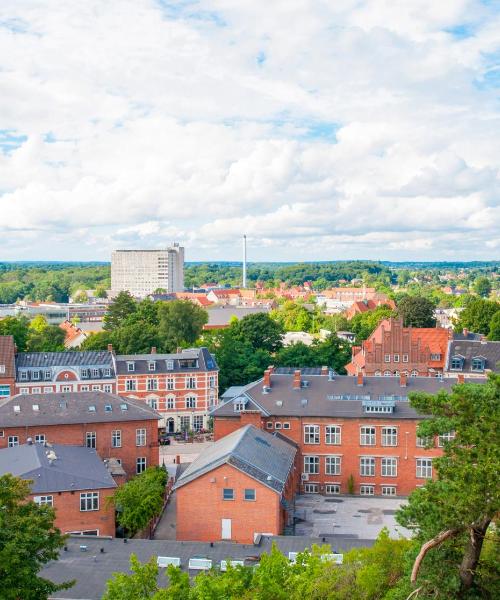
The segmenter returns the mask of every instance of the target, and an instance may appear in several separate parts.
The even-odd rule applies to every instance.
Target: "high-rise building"
[[[184,291],[184,248],[175,243],[172,247],[159,250],[117,250],[112,252],[111,273],[111,281],[112,293],[116,294],[122,291],[127,291],[135,297],[143,298],[159,289],[164,290],[168,293]]]

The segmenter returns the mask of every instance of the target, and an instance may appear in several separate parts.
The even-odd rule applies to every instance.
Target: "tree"
[[[79,349],[83,351],[87,351],[91,350],[100,351],[107,350],[109,344],[113,344],[113,339],[112,332],[104,331],[89,335],[81,344]]]
[[[46,319],[43,315],[37,315],[30,323],[28,327],[28,336],[26,342],[26,350],[30,352],[50,352],[65,351],[64,342],[66,335],[63,329],[55,325],[49,325]]]
[[[137,310],[137,303],[128,291],[121,291],[114,299],[111,303],[104,318],[104,329],[110,331],[116,329],[123,324],[125,320]]]
[[[80,290],[75,296],[73,299],[74,304],[75,303],[80,303],[84,304],[88,302],[88,298],[86,293],[82,290]]]
[[[162,303],[158,307],[159,324],[158,329],[158,333],[161,340],[161,346],[168,351],[175,351],[175,347],[194,344],[201,334],[203,327],[208,321],[208,315],[207,311],[188,300],[176,300]]]
[[[315,341],[313,345],[316,356],[316,361],[315,366],[327,366],[333,369],[340,374],[346,374],[345,365],[349,363],[351,359],[351,346],[349,342],[339,338],[335,334],[331,334],[327,339],[322,342]]]
[[[103,286],[97,286],[95,290],[94,295],[96,298],[103,299],[107,298],[107,291],[105,287]]]
[[[293,301],[287,301],[279,308],[271,311],[270,316],[280,324],[284,331],[304,331],[308,332],[312,329],[313,319],[312,313],[301,304]]]
[[[235,326],[235,333],[248,341],[255,350],[261,349],[272,353],[278,350],[283,346],[282,339],[284,332],[283,327],[266,313],[257,313],[245,316]]]
[[[114,330],[111,337],[113,346],[118,354],[149,354],[152,347],[160,347],[160,338],[155,326],[143,321],[139,321],[134,323],[124,325]]]
[[[167,475],[164,469],[160,467],[150,467],[117,489],[112,499],[117,509],[117,522],[126,529],[129,534],[133,535],[147,526],[151,519],[159,514],[163,506],[165,486],[167,482]]]
[[[71,587],[73,582],[56,584],[38,575],[43,565],[58,558],[58,550],[63,546],[65,537],[54,525],[55,513],[51,507],[36,504],[27,498],[31,490],[28,482],[8,474],[0,477],[0,593],[2,600],[44,600],[55,591]]]
[[[397,307],[397,315],[403,319],[403,323],[405,327],[425,328],[431,328],[436,326],[436,320],[434,316],[435,304],[430,300],[421,296],[411,296],[407,295],[401,299]]]
[[[295,367],[297,368],[312,367],[317,366],[316,358],[316,354],[313,347],[305,344],[300,341],[284,347],[278,352],[272,362],[277,366]]]
[[[435,395],[420,393],[410,394],[410,403],[419,413],[431,416],[419,425],[418,435],[424,437],[454,432],[454,438],[444,444],[444,456],[432,460],[438,477],[412,493],[406,506],[400,509],[397,519],[400,524],[414,531],[422,546],[416,557],[411,579],[421,590],[418,597],[448,598],[452,597],[483,598],[496,597],[491,589],[486,589],[487,577],[483,577],[482,547],[490,525],[500,512],[500,375],[491,375],[487,384],[463,384],[454,386],[451,393],[442,391]]]
[[[28,327],[29,321],[25,316],[15,317],[8,316],[0,320],[0,335],[12,335],[18,351],[23,353],[26,349],[26,345],[29,331]]]
[[[493,316],[490,322],[490,327],[489,332],[488,339],[492,341],[500,341],[500,310],[498,310]]]
[[[463,310],[460,314],[454,330],[461,332],[464,328],[472,332],[488,335],[490,330],[490,323],[493,317],[500,309],[500,303],[494,301],[486,300],[482,298],[473,298],[468,302]]]
[[[492,287],[491,282],[487,277],[479,277],[474,283],[474,291],[480,296],[486,298],[490,295]]]
[[[359,343],[367,339],[376,328],[382,320],[393,316],[393,312],[389,307],[383,306],[376,307],[376,309],[355,315],[351,320],[349,330],[356,334],[356,342]]]

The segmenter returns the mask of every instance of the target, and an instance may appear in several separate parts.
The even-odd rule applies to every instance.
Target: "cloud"
[[[309,0],[168,2],[147,0],[49,2],[49,6],[30,1],[3,0],[0,16],[0,225],[3,259],[107,259],[114,247],[155,247],[176,240],[186,243],[188,259],[238,259],[241,234],[248,233],[250,257],[257,260],[302,260],[336,258],[439,259],[497,258],[500,221],[498,71],[500,67],[500,10],[479,0],[440,2],[426,0],[320,3]]]

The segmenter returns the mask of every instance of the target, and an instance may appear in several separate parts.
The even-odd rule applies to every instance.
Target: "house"
[[[109,393],[116,392],[114,357],[110,346],[107,351],[53,352],[34,352],[18,353],[15,358],[16,368],[16,393],[25,394],[64,392],[64,393],[75,392],[103,391]]]
[[[208,429],[209,410],[218,403],[218,367],[214,357],[206,348],[179,349],[176,353],[158,354],[154,347],[151,354],[129,355],[119,355],[115,357],[117,380],[117,393],[124,396],[141,400],[160,413],[162,417],[161,427],[166,427],[168,433],[180,431]]]
[[[258,534],[277,535],[283,532],[284,528],[293,518],[291,501],[295,490],[295,479],[294,462],[297,449],[294,443],[278,435],[273,435],[248,423],[221,439],[196,459],[182,474],[175,485],[177,519],[176,534],[177,540],[189,540],[208,541],[228,540],[241,543],[252,543]]]
[[[386,306],[395,311],[396,306],[394,301],[390,299],[384,294],[376,294],[380,297],[374,297],[374,299],[366,299],[353,302],[350,307],[346,310],[345,315],[348,320],[351,320],[355,315],[360,314],[373,310],[380,306]]]
[[[15,345],[13,336],[0,336],[0,401],[9,397],[15,394]]]
[[[412,376],[435,376],[442,375],[444,369],[448,342],[452,334],[449,330],[442,328],[420,328],[404,327],[402,319],[390,318],[382,321],[367,340],[363,341],[361,346],[352,346],[352,361],[346,366],[346,370],[349,375],[355,375],[359,373],[369,376],[386,376],[404,374]]]
[[[325,298],[352,303],[358,301],[373,299],[377,293],[375,288],[357,287],[336,287],[334,288],[330,288],[322,291],[321,295]]]
[[[0,450],[0,476],[8,473],[31,482],[31,493],[29,498],[38,504],[52,506],[55,510],[55,525],[64,533],[87,535],[115,536],[115,520],[114,507],[107,504],[106,500],[113,495],[117,485],[104,462],[100,459],[95,450],[86,447],[66,445],[49,445],[30,441],[29,443]]]
[[[206,296],[208,300],[212,303],[222,305],[236,305],[240,304],[241,295],[239,289],[223,288],[211,289]]]
[[[267,368],[263,378],[248,385],[213,410],[215,441],[222,441],[246,425],[251,424],[270,433],[278,433],[292,440],[298,447],[296,459],[301,479],[295,491],[332,495],[350,493],[362,495],[405,496],[433,475],[432,459],[441,454],[441,447],[445,438],[430,440],[431,448],[417,434],[418,425],[427,416],[419,414],[409,405],[408,396],[412,391],[436,393],[442,390],[449,391],[458,383],[465,381],[464,377],[454,378],[408,377],[404,375],[387,377],[366,377],[361,373],[356,377],[338,376],[327,367],[298,369],[280,368]]]
[[[77,325],[68,320],[66,320],[58,326],[64,331],[66,336],[65,338],[64,345],[66,349],[74,348],[78,348],[88,337],[86,333]]]
[[[252,307],[246,306],[237,306],[227,305],[211,307],[208,311],[208,323],[204,325],[203,330],[225,329],[230,326],[232,319],[235,318],[239,320],[249,315],[261,313],[269,313],[271,309],[269,304],[265,302]]]
[[[487,341],[478,336],[474,339],[470,339],[471,334],[467,332],[468,335],[460,334],[449,342],[445,372],[445,377],[455,376],[459,373],[465,374],[470,377],[483,377],[489,372],[500,372],[500,341]]]
[[[41,443],[84,446],[95,450],[102,460],[116,459],[129,477],[141,472],[149,466],[159,465],[158,424],[159,414],[141,401],[124,398],[115,395],[97,391],[98,392],[78,392],[17,395],[0,404],[0,448],[21,446],[31,440]]]

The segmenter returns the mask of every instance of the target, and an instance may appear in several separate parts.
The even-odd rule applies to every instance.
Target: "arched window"
[[[418,376],[418,371],[416,370],[412,370],[411,373],[411,377],[415,377]]]
[[[391,371],[387,370],[385,371],[384,372],[384,376],[386,376],[387,377],[392,375]]]

